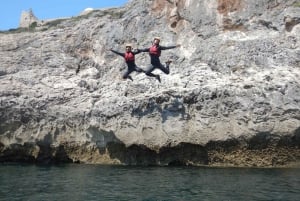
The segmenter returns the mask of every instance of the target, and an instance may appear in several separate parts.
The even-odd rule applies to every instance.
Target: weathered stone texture
[[[0,161],[75,162],[124,164],[197,165],[272,166],[297,164],[300,159],[300,23],[300,12],[299,1],[239,0],[171,0],[167,1],[153,0],[132,0],[125,7],[94,11],[82,16],[61,21],[56,27],[49,26],[48,30],[18,33],[0,33]],[[162,39],[162,45],[182,44],[180,48],[164,51],[160,60],[172,59],[171,73],[166,75],[159,71],[153,72],[161,75],[162,83],[142,74],[133,74],[134,81],[123,81],[120,77],[125,68],[123,59],[111,53],[108,49],[113,48],[122,51],[126,42],[133,43],[135,48],[150,47],[153,37],[159,35]],[[136,57],[138,66],[145,69],[149,62],[149,55],[140,53]],[[80,69],[79,74],[75,73],[76,69]]]

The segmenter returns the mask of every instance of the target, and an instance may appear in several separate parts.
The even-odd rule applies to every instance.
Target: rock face
[[[69,162],[141,165],[171,165],[284,166],[299,164],[300,158],[300,6],[299,0],[248,0],[202,0],[132,0],[125,7],[100,10],[96,10],[86,15],[60,21],[39,31],[16,33],[0,33],[0,57],[0,161],[53,162]],[[133,81],[120,79],[125,68],[123,59],[109,51],[109,47],[124,52],[124,44],[130,42],[137,48],[150,47],[153,36],[161,36],[163,46],[181,44],[180,48],[162,51],[161,62],[171,58],[173,62],[170,67],[171,72],[168,76],[157,70],[153,72],[161,75],[162,83],[146,75],[133,73]],[[136,64],[145,69],[149,63],[149,57],[145,52],[136,56]],[[75,73],[76,69],[80,69],[79,74]]]

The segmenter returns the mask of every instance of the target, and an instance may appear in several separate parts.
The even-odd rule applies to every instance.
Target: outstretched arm
[[[143,49],[136,49],[140,52],[149,52],[150,50],[150,48],[147,48]]]
[[[131,52],[135,55],[138,54],[142,52],[140,49],[135,49]]]
[[[125,57],[124,54],[124,53],[119,52],[112,49],[109,50],[116,54],[120,56]]]
[[[180,45],[177,45],[173,46],[160,46],[160,49],[163,50],[174,49],[172,48],[180,47]]]

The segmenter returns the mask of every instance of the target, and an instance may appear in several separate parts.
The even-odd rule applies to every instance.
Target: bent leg
[[[152,77],[156,77],[156,75],[151,72],[156,68],[152,65],[151,64],[145,72],[146,75]]]
[[[140,68],[136,66],[135,67],[135,71],[139,73],[143,72],[147,72],[141,68]]]
[[[165,74],[169,74],[170,73],[169,66],[167,63],[166,66],[165,66],[160,63],[159,68],[159,69],[165,73]]]
[[[160,77],[157,73],[157,75],[152,73],[152,72],[156,67],[153,65],[149,66],[149,67],[145,72],[146,75],[151,77],[155,77],[160,83],[161,81]]]
[[[160,77],[161,76],[152,73],[152,72],[156,67],[154,65],[150,65],[146,71],[145,72],[146,75],[151,77],[155,77],[159,82],[161,82]]]
[[[128,79],[133,80],[131,76],[130,75],[133,71],[133,69],[128,68],[128,70],[123,74],[122,78],[125,79],[130,78]]]

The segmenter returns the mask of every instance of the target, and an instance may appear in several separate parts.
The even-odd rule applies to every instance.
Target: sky
[[[28,11],[31,9],[36,17],[40,20],[46,19],[50,19],[63,17],[67,17],[78,16],[84,9],[89,8],[97,9],[101,8],[121,6],[125,5],[129,0],[1,0],[0,19],[0,29],[1,31],[18,28],[21,14],[22,11]]]

